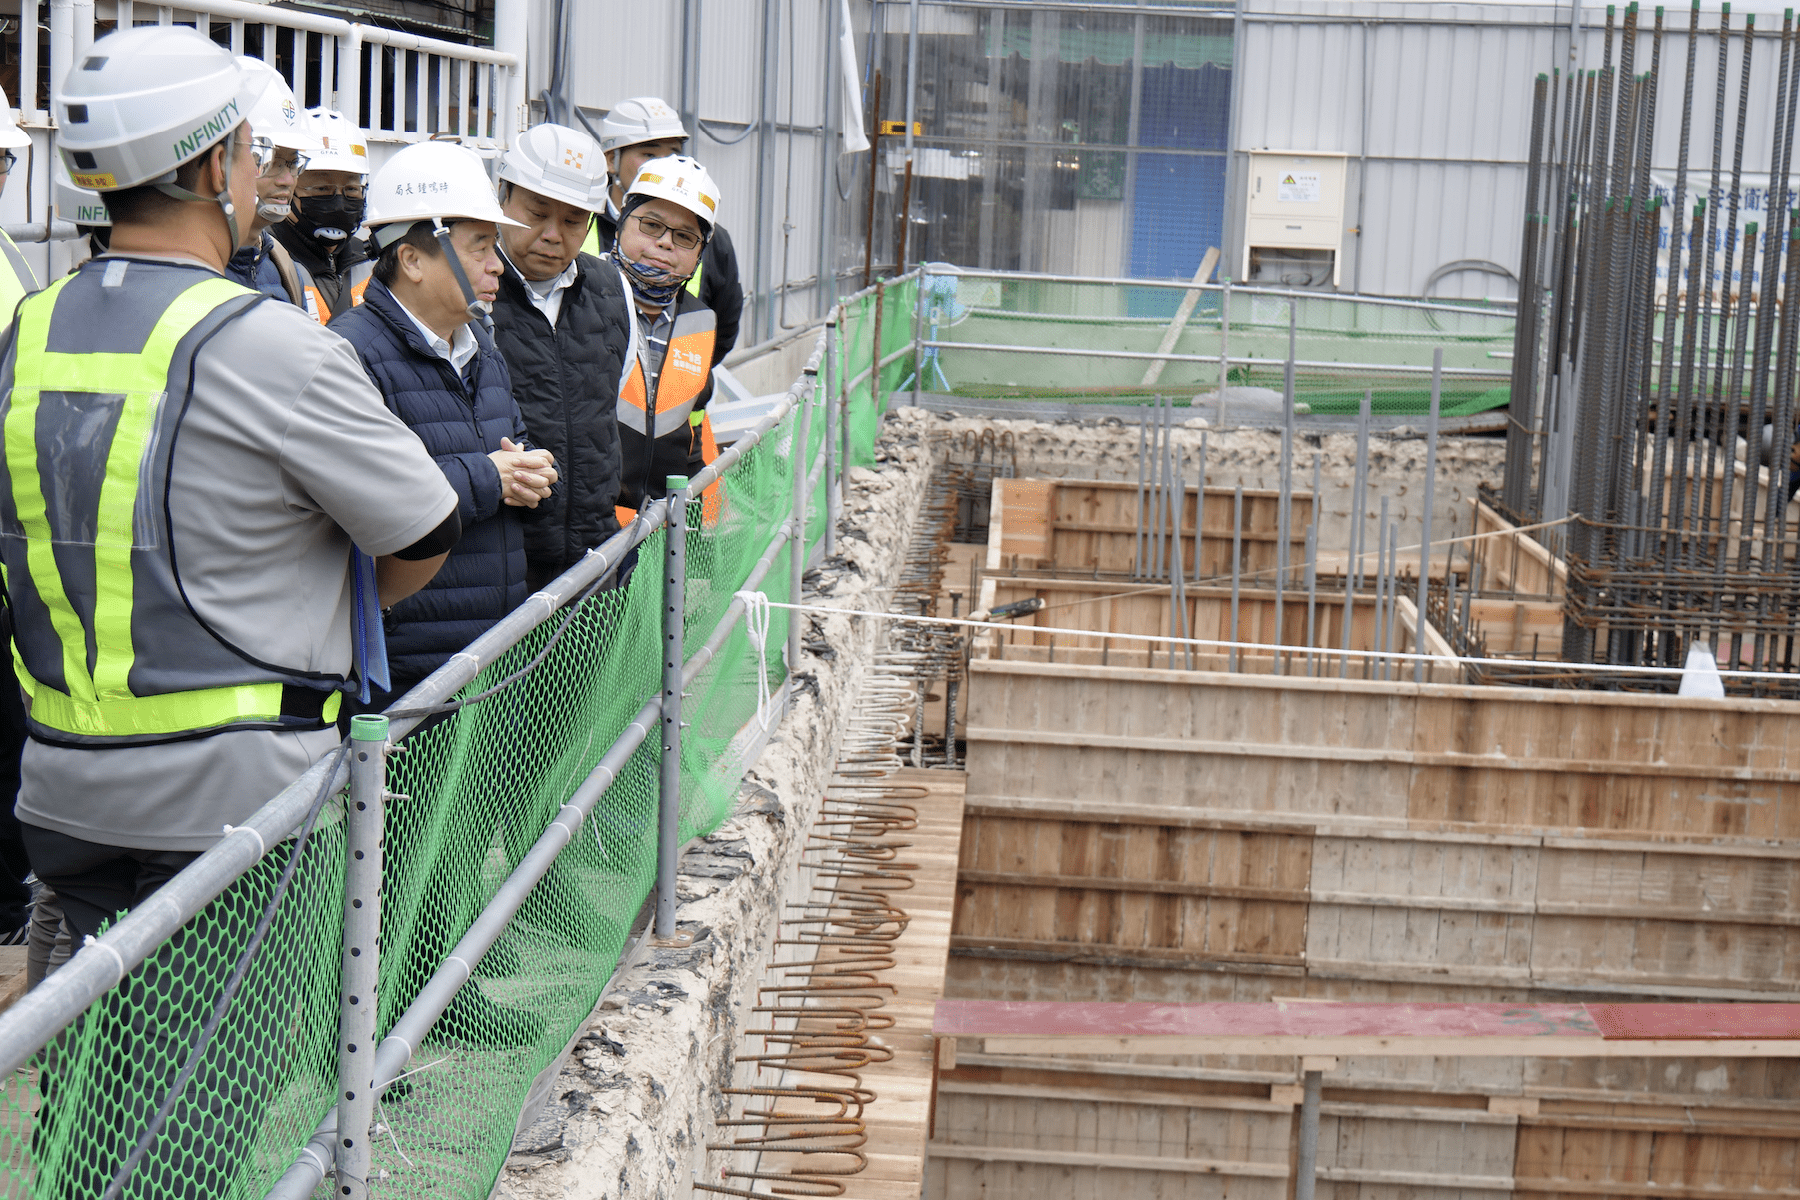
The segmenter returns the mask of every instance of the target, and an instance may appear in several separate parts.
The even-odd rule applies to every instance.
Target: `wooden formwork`
[[[1046,607],[1013,623],[1008,632],[987,634],[977,641],[977,651],[995,658],[1127,666],[1186,665],[1189,660],[1166,645],[1105,634],[1169,637],[1172,590],[1167,584],[1125,584],[1095,580],[991,576],[984,580],[979,604],[984,610],[1030,598],[1044,599]],[[1377,616],[1372,597],[1362,596],[1350,612],[1348,646],[1344,638],[1345,610],[1342,594],[1322,593],[1315,597],[1309,625],[1308,595],[1295,589],[1284,594],[1278,634],[1273,588],[1240,589],[1236,641],[1248,645],[1295,647],[1283,655],[1282,670],[1292,674],[1339,675],[1339,660],[1331,650],[1371,651],[1376,649]],[[1233,641],[1230,588],[1190,586],[1184,590],[1188,637],[1215,642]],[[1413,600],[1404,594],[1396,597],[1392,651],[1403,654],[1414,652],[1417,621]],[[1350,657],[1347,674],[1352,678],[1413,676],[1412,663]],[[1217,646],[1194,648],[1193,666],[1204,671],[1230,669],[1230,651]],[[1244,650],[1238,657],[1238,669],[1264,675],[1274,669],[1274,650]],[[1454,657],[1450,645],[1428,622],[1425,626],[1424,653]],[[1428,679],[1450,681],[1460,678],[1460,668],[1449,662],[1428,665]],[[1058,629],[1093,630],[1093,636],[1052,632]]]
[[[1800,1000],[1800,710],[1783,702],[1366,682],[1007,661],[970,665],[967,794],[948,996],[993,999],[1205,1001],[1289,998],[1527,1002],[1553,999]],[[1800,1072],[1791,1061],[1401,1059],[1351,1057],[1325,1078],[1320,1197],[1559,1196],[1800,1196]],[[1296,1063],[1290,1056],[1210,1056],[1198,1062],[974,1056],[943,1077],[936,1142],[928,1196],[1050,1200],[1108,1186],[1194,1196],[1289,1196]]]
[[[1154,514],[1140,514],[1139,490],[1134,483],[1097,480],[996,479],[990,518],[988,570],[1025,569],[1104,574],[1131,574],[1139,560],[1139,529],[1154,527]],[[1276,491],[1246,490],[1244,496],[1240,570],[1246,578],[1272,581],[1278,560],[1280,494]],[[1230,578],[1234,501],[1233,488],[1207,488],[1203,501],[1199,578]],[[1304,560],[1306,526],[1311,520],[1313,497],[1298,491],[1290,497],[1289,563],[1296,566]],[[1195,576],[1194,540],[1197,488],[1183,489],[1179,525],[1182,562],[1187,576]]]

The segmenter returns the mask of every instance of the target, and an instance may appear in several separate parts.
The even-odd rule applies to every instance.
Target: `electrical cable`
[[[102,1195],[102,1200],[120,1200],[124,1187],[143,1160],[187,1088],[264,943],[275,916],[287,892],[327,799],[333,793],[337,772],[349,750],[348,738],[337,747],[289,860],[246,945],[220,993],[213,1010],[201,1029],[199,1039],[159,1108],[152,1117]]]

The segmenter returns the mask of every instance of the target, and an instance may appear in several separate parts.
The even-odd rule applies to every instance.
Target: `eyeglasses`
[[[280,149],[268,137],[256,136],[251,139],[251,153],[260,174],[266,176],[286,168],[291,169],[297,175],[304,170],[309,160],[309,156],[298,151],[288,150],[291,160],[277,158]]]
[[[341,185],[341,186],[314,184],[297,188],[295,195],[301,198],[322,198],[340,195],[351,200],[362,200],[365,196],[365,187],[360,184]]]
[[[19,159],[11,150],[0,151],[0,176],[7,175]]]
[[[699,234],[685,229],[676,229],[655,218],[637,214],[632,215],[642,232],[653,240],[660,240],[666,233],[676,247],[683,249],[695,249],[702,245],[702,239]]]

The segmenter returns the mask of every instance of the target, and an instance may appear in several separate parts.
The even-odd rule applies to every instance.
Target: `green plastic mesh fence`
[[[663,532],[649,537],[625,586],[602,591],[538,627],[464,689],[469,696],[517,672],[548,644],[563,614],[570,622],[541,665],[503,692],[417,730],[391,765],[382,910],[379,1025],[384,1036],[570,796],[660,687]],[[464,986],[379,1106],[375,1161],[385,1197],[485,1197],[503,1167],[526,1092],[593,1008],[654,881],[659,793],[655,737],[640,748]],[[261,1197],[288,1167],[334,1099],[345,850],[340,802],[327,803],[261,953],[203,1062],[123,1193],[130,1200]],[[87,1200],[102,1194],[184,1063],[294,848],[290,840],[240,879],[9,1081],[0,1110],[0,1197]],[[791,513],[797,426],[791,414],[688,510],[685,648],[689,657],[705,643]],[[761,654],[739,624],[688,691],[682,761],[681,839],[711,831],[729,814],[760,716],[759,659],[772,690],[783,682],[787,614],[775,609]],[[862,419],[851,424],[855,458],[870,462],[876,422],[866,393]],[[786,600],[791,563],[784,546],[760,586],[771,599]],[[824,445],[824,417],[815,411],[813,448]],[[903,317],[895,341],[911,339]]]
[[[913,316],[918,287],[916,277],[904,279],[847,303],[841,338],[843,349],[839,378],[850,381],[845,408],[851,443],[851,466],[872,466],[875,430],[886,407],[887,398],[912,371]],[[894,355],[894,360],[868,376],[874,363]],[[880,348],[876,346],[878,312]]]
[[[1226,387],[1280,393],[1288,350],[1289,301],[1296,303],[1296,399],[1316,413],[1356,411],[1366,388],[1378,413],[1403,414],[1427,411],[1433,349],[1444,350],[1443,413],[1461,416],[1505,405],[1515,322],[1510,310],[1469,305],[1394,304],[1353,297],[1233,292],[1225,326],[1220,289],[1202,291],[1168,353],[1203,356],[1209,361],[1167,361],[1152,384],[1144,379],[1176,317],[1185,290],[1106,283],[1067,283],[975,277],[926,276],[925,340],[947,344],[924,353],[922,391],[976,398],[1053,399],[1062,402],[1140,403],[1160,394],[1207,411],[1216,408],[1222,351],[1228,358]],[[1228,392],[1227,399],[1246,414],[1271,397]],[[1101,357],[1095,351],[1136,353],[1146,358]]]

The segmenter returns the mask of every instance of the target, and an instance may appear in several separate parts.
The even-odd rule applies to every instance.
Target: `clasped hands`
[[[554,457],[547,449],[522,449],[510,439],[502,437],[500,450],[488,454],[500,477],[503,503],[513,506],[535,508],[541,500],[548,497],[559,476],[553,465]]]

